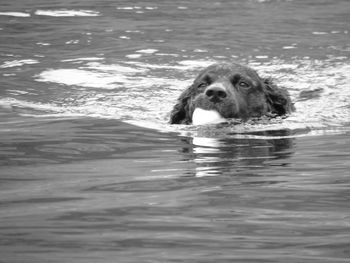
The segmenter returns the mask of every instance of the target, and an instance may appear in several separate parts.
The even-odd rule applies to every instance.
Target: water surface
[[[18,1],[3,0],[0,9],[0,247],[1,262],[10,262],[349,262],[350,218],[350,123],[349,2],[345,0],[325,1],[278,0],[196,1],[69,1]],[[216,61],[234,61],[252,66],[263,76],[270,76],[289,90],[298,110],[287,118],[230,125],[198,127],[167,124],[169,113],[176,98],[202,68]]]

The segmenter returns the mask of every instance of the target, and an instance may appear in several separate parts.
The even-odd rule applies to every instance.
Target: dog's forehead
[[[205,69],[201,72],[200,76],[204,76],[206,75],[220,77],[231,77],[237,75],[249,76],[249,77],[253,78],[257,78],[258,76],[256,72],[252,69],[246,66],[244,66],[240,64],[233,63],[227,64],[229,63],[218,63],[210,66]]]

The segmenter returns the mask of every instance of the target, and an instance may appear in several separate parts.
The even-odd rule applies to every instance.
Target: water
[[[347,0],[323,1],[274,0],[198,1],[70,1],[24,1],[2,0],[0,7],[0,220],[0,262],[350,262],[350,193],[350,130],[349,19],[350,4]],[[290,91],[297,111],[286,119],[264,120],[239,124],[202,127],[167,125],[169,113],[176,98],[202,67],[217,61],[234,61],[250,65],[262,75],[271,76]]]

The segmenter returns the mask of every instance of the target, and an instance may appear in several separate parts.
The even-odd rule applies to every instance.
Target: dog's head
[[[245,120],[254,117],[259,117],[268,113],[283,115],[292,110],[292,105],[287,91],[274,85],[269,79],[263,79],[252,69],[248,67],[233,63],[219,63],[210,66],[201,71],[191,86],[182,93],[179,98],[177,103],[171,113],[170,123],[177,124],[181,123],[186,124],[192,123],[193,114],[197,108],[217,112],[219,116],[226,119],[231,118],[239,118]]]

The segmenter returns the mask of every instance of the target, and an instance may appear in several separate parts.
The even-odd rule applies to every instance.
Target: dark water
[[[25,1],[1,0],[0,12],[0,262],[350,262],[350,73],[349,44],[350,2],[346,0],[324,1],[307,0],[167,1]],[[216,127],[195,127],[173,126],[167,124],[168,113],[178,95],[191,81],[198,70],[215,61],[235,61],[253,66],[262,75],[269,75],[290,91],[297,111],[286,119],[265,122]]]

